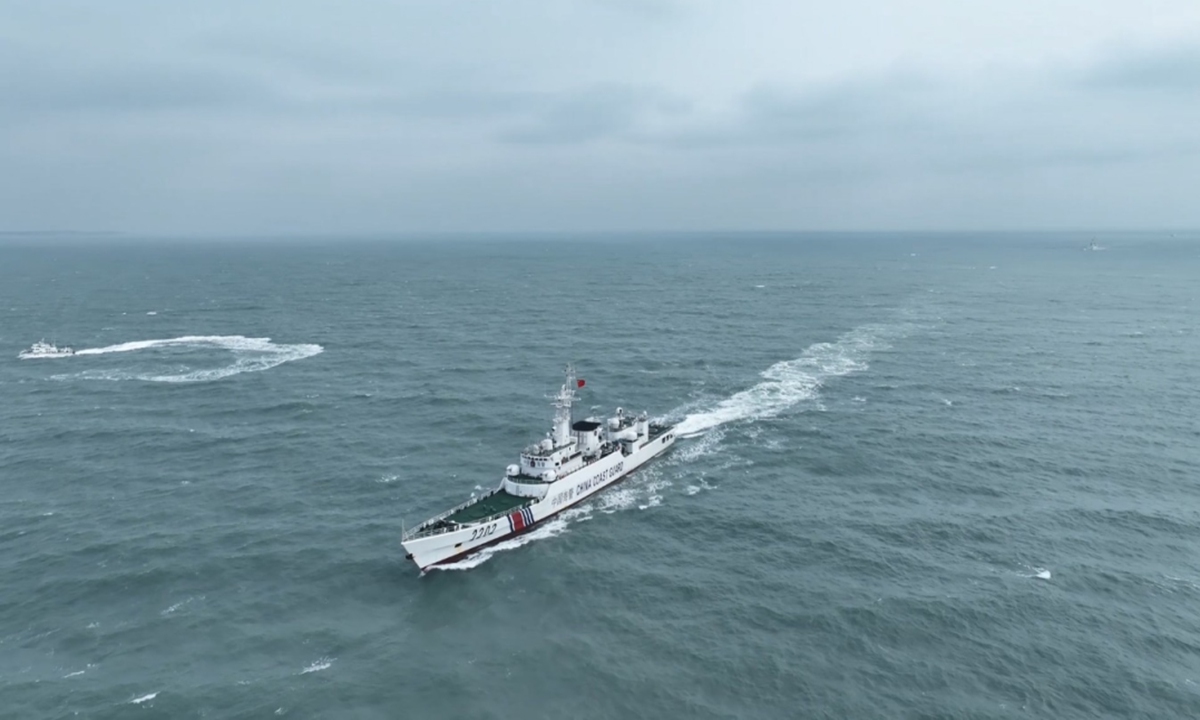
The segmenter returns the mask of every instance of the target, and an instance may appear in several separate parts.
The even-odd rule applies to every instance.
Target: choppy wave
[[[762,373],[763,382],[721,401],[713,409],[686,415],[676,428],[680,437],[694,436],[726,423],[772,417],[802,402],[816,399],[821,386],[829,379],[867,370],[871,353],[890,348],[890,340],[905,336],[911,328],[907,325],[865,325],[843,334],[836,342],[811,344],[798,358],[776,363]]]
[[[188,605],[197,599],[196,597],[187,597],[189,598],[173,604],[169,607],[159,613],[164,617],[169,616],[175,613],[180,609]],[[198,599],[204,600],[203,595]]]
[[[307,674],[324,670],[329,668],[333,664],[334,658],[322,657],[305,668],[299,674]]]
[[[186,336],[174,338],[133,341],[103,347],[80,349],[69,355],[53,356],[64,358],[72,358],[144,351],[162,348],[214,349],[227,351],[233,355],[233,362],[220,367],[169,373],[139,373],[121,370],[86,370],[74,375],[57,376],[58,379],[74,378],[108,380],[139,380],[153,382],[181,383],[211,381],[246,372],[261,372],[287,362],[308,358],[323,352],[324,348],[317,344],[276,344],[269,338],[258,338],[233,335],[229,336]]]
[[[1036,579],[1048,580],[1052,579],[1052,574],[1050,570],[1043,567],[1023,564],[1023,567],[1030,572],[1024,573],[1018,573],[1022,577]]]
[[[672,454],[674,459],[678,462],[690,463],[714,453],[726,433],[717,427],[696,440],[674,450]]]

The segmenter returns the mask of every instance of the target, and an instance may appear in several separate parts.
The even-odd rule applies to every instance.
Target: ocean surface
[[[0,718],[1198,718],[1200,707],[1200,234],[1145,233],[1095,235],[1100,251],[1084,251],[1093,235],[820,234],[160,241],[150,238],[23,236],[0,237]],[[515,541],[423,577],[403,556],[401,530],[498,483],[519,449],[550,429],[550,400],[569,361],[585,380],[580,415],[623,407],[678,421],[686,440],[626,482]],[[40,339],[76,349],[75,356],[18,358]]]

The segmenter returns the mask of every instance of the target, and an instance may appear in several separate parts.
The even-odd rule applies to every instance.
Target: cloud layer
[[[30,3],[0,0],[0,193],[0,229],[104,229],[170,234],[674,229],[1073,228],[1200,226],[1200,206],[1192,198],[1200,169],[1200,4],[1165,0],[1141,3],[1014,0],[986,11],[939,0],[895,4],[851,0],[821,9],[770,1],[743,7],[712,1],[627,0],[536,2],[214,2],[187,9],[139,0],[106,6],[83,2]]]

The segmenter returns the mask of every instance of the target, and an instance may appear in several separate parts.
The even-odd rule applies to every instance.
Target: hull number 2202
[[[473,530],[469,541],[473,541],[493,535],[497,529],[498,523],[490,523],[492,524],[471,529]]]

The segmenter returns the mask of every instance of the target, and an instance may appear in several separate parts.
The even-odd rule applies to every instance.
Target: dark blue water
[[[1085,235],[815,235],[157,243],[147,239],[7,238],[0,252],[0,717],[672,718],[895,717],[1200,717],[1200,236],[1104,235],[1091,253]],[[678,420],[692,437],[618,488],[498,550],[422,577],[402,558],[401,529],[497,483],[517,450],[549,429],[549,394],[569,360],[587,380],[583,409],[620,406]],[[40,338],[80,351],[73,357],[17,359]]]

